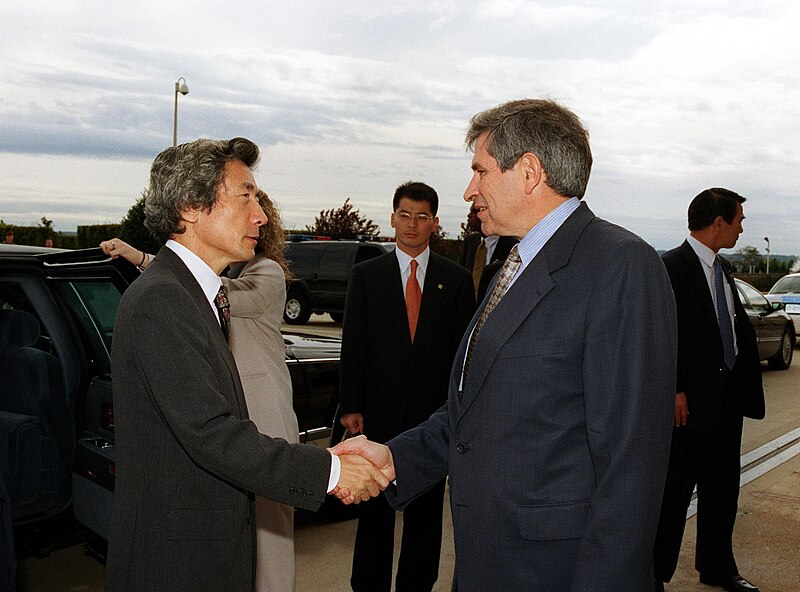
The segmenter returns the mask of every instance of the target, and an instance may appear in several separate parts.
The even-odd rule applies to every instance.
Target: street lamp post
[[[181,77],[175,82],[174,116],[173,137],[173,147],[177,145],[177,125],[178,103],[178,94],[188,95],[189,91],[188,87],[186,84],[185,78]]]
[[[767,255],[766,266],[766,272],[767,276],[769,274],[770,254],[770,243],[769,238],[765,236],[764,239],[766,242],[766,251]]]

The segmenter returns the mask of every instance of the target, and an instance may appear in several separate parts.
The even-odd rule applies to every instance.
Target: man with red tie
[[[341,365],[341,422],[352,433],[365,433],[371,441],[384,442],[425,420],[444,403],[447,397],[449,375],[455,352],[475,308],[474,290],[469,271],[430,250],[430,237],[438,226],[438,196],[433,188],[421,182],[409,182],[398,187],[394,194],[391,224],[396,232],[396,251],[354,266],[349,283],[342,336]],[[430,591],[438,577],[444,488],[444,479],[407,507],[403,514],[403,537],[396,579],[396,590]],[[384,498],[380,496],[361,505],[354,551],[351,585],[354,591],[387,592],[391,589],[395,514]]]

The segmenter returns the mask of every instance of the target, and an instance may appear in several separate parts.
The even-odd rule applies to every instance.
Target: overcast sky
[[[256,180],[278,202],[288,227],[309,225],[320,210],[340,206],[346,197],[390,235],[391,195],[398,184],[410,179],[429,182],[440,193],[440,222],[455,237],[468,209],[462,197],[471,172],[462,137],[471,115],[509,99],[550,96],[576,111],[590,131],[595,164],[585,200],[597,214],[634,231],[660,250],[677,245],[686,235],[686,206],[705,187],[725,186],[747,196],[745,230],[737,246],[753,245],[763,252],[767,235],[774,254],[800,254],[800,210],[797,203],[800,123],[800,1],[768,0],[750,3],[709,0],[643,1],[406,0],[398,5],[359,1],[249,2],[141,0],[137,2],[25,0],[0,3],[0,218],[11,224],[33,224],[46,215],[58,230],[74,230],[77,225],[119,221],[146,186],[149,166],[156,154],[171,144],[175,79],[184,76],[191,92],[179,98],[179,139],[249,137],[263,149]]]

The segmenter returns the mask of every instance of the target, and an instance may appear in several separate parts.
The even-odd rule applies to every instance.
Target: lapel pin
[[[439,290],[443,289],[443,285],[441,283],[439,284],[438,285],[438,289],[441,289]]]

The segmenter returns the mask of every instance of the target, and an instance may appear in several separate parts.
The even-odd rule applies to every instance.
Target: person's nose
[[[464,201],[469,202],[473,202],[478,193],[477,184],[477,174],[473,174],[463,196]]]
[[[262,207],[255,202],[255,210],[253,213],[253,223],[257,226],[262,226],[267,224],[268,218]]]

